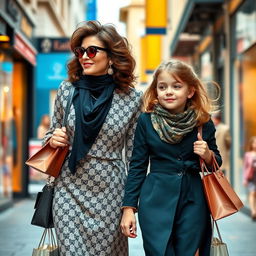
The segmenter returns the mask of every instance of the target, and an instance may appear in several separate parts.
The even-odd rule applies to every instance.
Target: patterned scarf
[[[151,118],[152,124],[154,128],[162,140],[168,143],[173,144],[179,143],[187,133],[191,132],[196,125],[197,122],[196,117],[195,111],[193,109],[189,108],[185,111],[181,113],[177,114],[172,114],[165,109],[159,104],[157,104],[154,109],[154,110],[151,114]]]

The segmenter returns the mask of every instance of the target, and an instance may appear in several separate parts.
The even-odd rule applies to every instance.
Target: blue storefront
[[[71,53],[69,49],[69,39],[60,38],[56,39],[45,38],[43,39],[39,39],[39,53],[37,56],[37,62],[38,64],[36,69],[35,84],[36,88],[35,93],[35,101],[34,124],[34,135],[36,138],[36,131],[38,126],[40,122],[41,117],[46,114],[51,115],[53,111],[54,104],[54,100],[56,95],[57,90],[61,82],[67,78],[67,65],[68,61],[71,56]]]

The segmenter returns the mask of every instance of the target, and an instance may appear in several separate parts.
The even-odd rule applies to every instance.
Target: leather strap
[[[202,126],[199,126],[198,129],[198,131],[202,138],[203,138],[202,130]]]
[[[64,114],[63,120],[62,123],[62,127],[65,127],[67,123],[67,120],[69,112],[72,102],[74,92],[75,88],[72,84],[70,90],[67,103],[66,108]]]

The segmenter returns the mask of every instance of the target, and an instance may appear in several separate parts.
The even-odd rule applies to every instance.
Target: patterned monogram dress
[[[121,234],[119,225],[121,216],[120,208],[122,203],[127,166],[132,151],[133,139],[137,119],[140,113],[141,93],[132,88],[129,93],[121,93],[114,91],[114,94],[111,107],[103,125],[92,147],[86,157],[78,162],[76,173],[72,174],[68,167],[68,156],[62,168],[60,176],[55,181],[55,192],[53,206],[54,221],[60,248],[60,256],[128,256],[128,243],[126,238]],[[71,83],[65,81],[61,84],[56,97],[54,113],[51,126],[45,137],[45,142],[51,135],[55,128],[60,128],[71,86]],[[71,146],[73,140],[75,125],[75,111],[72,104],[68,116],[67,128]]]

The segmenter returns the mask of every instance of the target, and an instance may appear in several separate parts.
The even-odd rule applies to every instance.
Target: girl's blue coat
[[[210,217],[204,196],[200,174],[199,156],[193,153],[193,144],[197,139],[198,130],[195,127],[192,132],[186,135],[180,143],[176,144],[170,144],[162,141],[153,127],[149,113],[143,113],[139,118],[135,135],[132,159],[130,165],[123,204],[123,206],[130,206],[138,208],[139,220],[143,236],[144,246],[145,251],[151,253],[149,255],[165,256],[166,249],[170,240],[177,216],[181,212],[178,204],[181,197],[188,202],[194,202],[197,208],[196,214],[191,212],[191,222],[195,219],[200,219],[199,223],[197,221],[194,227],[199,237],[201,250],[201,255],[208,255],[211,235]],[[209,147],[215,154],[217,162],[221,165],[221,157],[217,148],[215,140],[215,128],[211,120],[203,125],[203,140],[207,142]],[[193,241],[194,232],[191,232],[191,241]],[[151,166],[148,173],[148,165]]]

